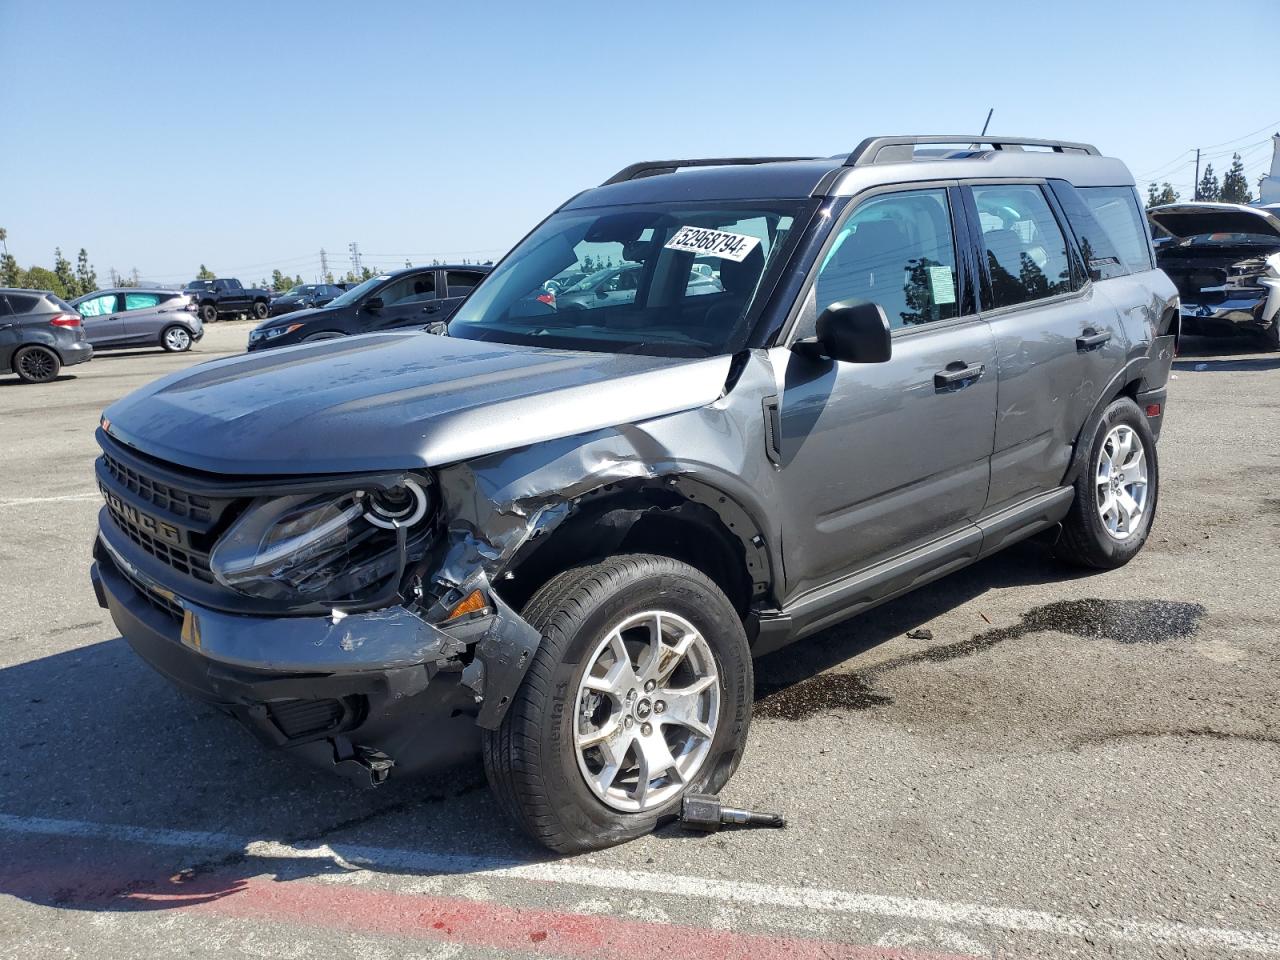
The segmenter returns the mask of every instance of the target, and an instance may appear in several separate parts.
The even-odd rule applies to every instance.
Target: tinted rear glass
[[[1090,187],[1078,189],[1093,216],[1110,238],[1121,260],[1129,272],[1138,272],[1151,269],[1152,265],[1144,217],[1137,204],[1137,199],[1132,189],[1127,187]]]
[[[20,294],[10,293],[6,296],[13,311],[18,314],[47,311],[52,312],[52,306],[44,303],[41,296],[30,294]]]

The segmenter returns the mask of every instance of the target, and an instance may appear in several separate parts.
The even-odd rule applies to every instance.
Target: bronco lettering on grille
[[[172,543],[181,545],[182,541],[179,529],[173,525],[155,518],[138,510],[130,504],[126,503],[115,494],[104,488],[102,492],[109,506],[134,525],[146,532]]]

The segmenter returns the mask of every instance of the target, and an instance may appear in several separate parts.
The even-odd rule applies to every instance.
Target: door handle
[[[979,364],[965,365],[963,361],[955,361],[942,370],[935,373],[934,378],[935,388],[942,390],[961,387],[982,377],[985,372],[985,364]]]
[[[1076,346],[1078,351],[1085,352],[1095,349],[1104,345],[1110,340],[1112,335],[1110,331],[1094,332],[1090,327],[1080,336],[1076,338]]]
[[[422,312],[427,313],[436,313],[441,309],[439,304],[431,304],[424,307]]]

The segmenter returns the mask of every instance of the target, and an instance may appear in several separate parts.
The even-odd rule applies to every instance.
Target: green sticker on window
[[[939,305],[956,303],[956,293],[953,275],[951,267],[946,265],[929,266],[930,285],[934,304]]]

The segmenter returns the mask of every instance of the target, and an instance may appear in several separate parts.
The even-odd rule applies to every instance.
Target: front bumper
[[[1227,298],[1215,303],[1199,303],[1184,298],[1181,307],[1181,315],[1184,332],[1199,334],[1223,334],[1255,332],[1268,329],[1280,320],[1280,280],[1266,278],[1261,281],[1261,292]]]
[[[519,663],[525,667],[539,640],[535,631],[499,603],[496,613],[465,622],[445,633],[401,605],[345,617],[249,617],[208,609],[182,599],[146,575],[100,536],[95,544],[91,578],[99,604],[109,611],[117,628],[138,655],[184,692],[235,716],[263,740],[364,783],[380,784],[394,767],[398,774],[440,769],[477,753],[480,723],[496,725],[491,707],[507,703],[524,674],[504,669],[520,649]]]

